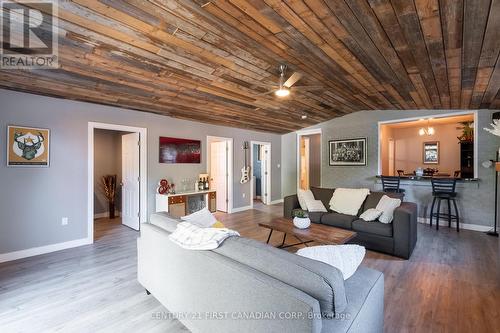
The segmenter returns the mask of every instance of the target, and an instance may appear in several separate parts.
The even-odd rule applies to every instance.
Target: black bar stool
[[[381,176],[383,188],[383,191],[385,192],[402,193],[404,196],[405,190],[400,188],[400,177],[396,176]]]
[[[430,221],[430,225],[432,228],[432,223],[433,217],[436,217],[436,230],[439,230],[439,218],[447,218],[449,223],[450,229],[452,220],[456,220],[456,225],[457,233],[459,230],[459,214],[456,202],[457,192],[455,191],[456,187],[456,179],[452,178],[431,178],[432,186],[432,190],[433,200],[431,208]],[[447,201],[448,207],[447,213],[441,213],[441,201],[443,200]],[[454,207],[455,211],[455,215],[451,215],[451,202],[453,202]],[[437,200],[437,212],[434,212],[434,208]]]

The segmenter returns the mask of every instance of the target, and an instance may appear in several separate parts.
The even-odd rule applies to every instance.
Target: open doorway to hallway
[[[321,187],[321,132],[315,131],[308,132],[299,133],[297,137],[298,143],[297,166],[298,188],[301,189],[306,190],[312,187]]]
[[[251,171],[252,175],[251,180],[251,205],[261,203],[267,205],[269,205],[271,201],[271,174],[270,170],[271,164],[271,144],[268,142],[251,141],[250,147],[251,151]]]
[[[146,221],[146,206],[147,194],[146,179],[147,146],[146,129],[127,126],[101,123],[89,123],[88,133],[89,137],[88,146],[88,194],[89,200],[88,205],[89,223],[88,227],[89,237],[95,238],[98,223],[111,223],[123,225],[135,230],[140,230],[140,223]]]
[[[208,158],[207,163],[207,172],[210,178],[210,188],[216,190],[216,210],[222,212],[231,213],[233,202],[232,198],[233,176],[232,164],[233,156],[233,139],[231,138],[208,136],[207,139],[207,154]]]

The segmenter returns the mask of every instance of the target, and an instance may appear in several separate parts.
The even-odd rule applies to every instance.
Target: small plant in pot
[[[309,227],[311,223],[310,218],[309,220],[308,212],[303,210],[294,210],[292,214],[293,218],[293,222],[294,226],[300,229],[305,229]]]

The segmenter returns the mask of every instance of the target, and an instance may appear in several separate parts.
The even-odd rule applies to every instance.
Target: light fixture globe
[[[290,93],[291,92],[287,89],[285,88],[281,88],[275,91],[275,95],[279,97],[285,97],[289,95]]]

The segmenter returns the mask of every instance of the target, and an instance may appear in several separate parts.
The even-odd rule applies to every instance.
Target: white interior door
[[[140,138],[139,133],[130,133],[122,136],[122,213],[122,224],[139,231],[140,215],[140,165],[139,144]]]
[[[260,150],[261,152],[261,201],[266,205],[270,203],[270,188],[269,184],[270,180],[270,147],[267,145],[262,145]]]
[[[228,141],[222,141],[220,142],[211,142],[211,150],[210,172],[212,183],[216,191],[216,200],[217,210],[225,212],[229,211],[228,210],[228,199],[227,195],[228,183],[227,185],[228,177]]]

